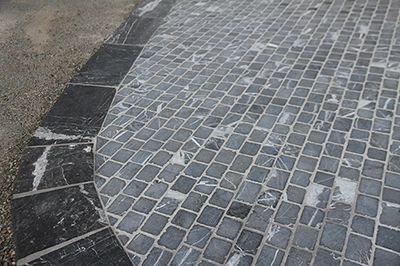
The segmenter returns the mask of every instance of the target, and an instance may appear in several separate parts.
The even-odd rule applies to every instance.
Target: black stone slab
[[[113,44],[136,45],[145,45],[149,40],[160,25],[164,21],[161,18],[145,17],[130,16],[110,37],[105,43]]]
[[[76,85],[69,84],[66,88],[31,139],[29,146],[56,144],[64,143],[91,142],[100,129],[102,124],[115,93],[115,89],[110,88]]]
[[[119,243],[111,229],[108,228],[88,237],[61,248],[23,265],[91,265],[113,265],[117,266],[122,265],[132,265],[131,261]]]
[[[126,46],[107,44],[103,44],[99,49],[88,61],[76,75],[72,78],[71,83],[90,84],[94,85],[117,86],[122,80],[143,48],[135,46]]]
[[[144,0],[141,4],[139,8],[135,11],[133,13],[134,16],[138,16],[143,17],[141,16],[150,17],[156,17],[160,18],[165,17],[168,15],[176,0],[164,0],[160,1],[156,0]]]
[[[13,211],[14,233],[16,249],[16,258],[19,259],[31,254],[61,243],[65,241],[82,235],[105,226],[107,222],[103,216],[102,207],[95,188],[93,184],[86,184],[29,196],[13,200]]]
[[[14,193],[18,193],[68,185],[84,182],[93,181],[93,167],[94,163],[93,148],[93,144],[81,144],[77,145],[53,146],[26,148],[24,152],[15,184]]]

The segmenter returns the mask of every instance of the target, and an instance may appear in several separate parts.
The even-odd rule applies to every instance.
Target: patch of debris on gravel
[[[113,31],[125,20],[141,0],[89,0],[85,1],[75,0],[66,1],[60,0],[0,0],[0,7],[0,264],[7,265],[15,265],[11,212],[11,204],[14,180],[17,173],[21,154],[31,136],[50,109],[68,82]]]

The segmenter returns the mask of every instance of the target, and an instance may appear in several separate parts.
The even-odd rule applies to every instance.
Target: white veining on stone
[[[334,195],[333,194],[333,199],[342,201],[349,202],[351,203],[354,199],[356,191],[357,185],[356,183],[342,178],[336,178],[336,185]]]
[[[46,127],[39,127],[35,133],[34,136],[40,139],[49,140],[75,140],[83,137],[84,136],[78,135],[69,135],[54,133],[49,129]],[[90,139],[92,138],[86,137],[83,138],[86,139]]]
[[[235,253],[229,260],[226,264],[226,266],[235,266],[239,265],[241,259],[244,255],[240,253]]]
[[[162,0],[156,0],[154,1],[149,3],[143,7],[138,9],[139,12],[140,10],[139,16],[143,16],[146,13],[152,11],[160,4]]]
[[[32,191],[36,191],[39,185],[46,170],[48,163],[47,157],[51,147],[46,147],[43,153],[33,165],[35,166],[35,168],[32,174],[34,175],[33,183],[32,186]]]

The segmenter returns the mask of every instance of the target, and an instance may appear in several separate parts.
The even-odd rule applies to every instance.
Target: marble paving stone
[[[15,199],[13,201],[13,205],[15,238],[17,249],[17,259],[53,246],[95,230],[106,226],[107,222],[95,189],[91,183],[84,185],[78,185],[66,188]]]
[[[21,164],[19,169],[19,173],[15,183],[14,193],[19,193],[69,185],[78,183],[91,181],[93,178],[93,144],[81,144],[79,145],[51,146],[43,147],[34,147],[25,149]]]
[[[128,256],[116,238],[111,229],[107,228],[86,238],[77,241],[57,250],[51,252],[23,265],[35,265],[46,264],[50,265],[75,264],[83,264],[87,265],[96,264],[100,261],[105,264],[110,265],[130,265],[131,262]]]
[[[105,118],[108,108],[111,103],[115,90],[111,88],[97,87],[77,85],[68,85],[63,92],[29,142],[29,146],[69,143],[92,142],[101,128],[103,119]]]
[[[128,71],[134,61],[141,51],[142,48],[137,46],[123,46],[108,44],[103,44],[95,54],[89,60],[75,76],[71,79],[71,83],[96,85],[113,86],[117,86]]]

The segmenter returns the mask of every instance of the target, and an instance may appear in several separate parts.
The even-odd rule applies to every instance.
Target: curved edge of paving
[[[132,263],[110,226],[106,217],[94,183],[94,141],[101,127],[117,88],[139,55],[143,47],[161,24],[177,0],[144,0],[141,5],[108,39],[72,79],[37,130],[24,151],[16,180],[12,205],[13,213],[14,236],[16,248],[17,265],[56,264],[77,264],[128,265]]]

